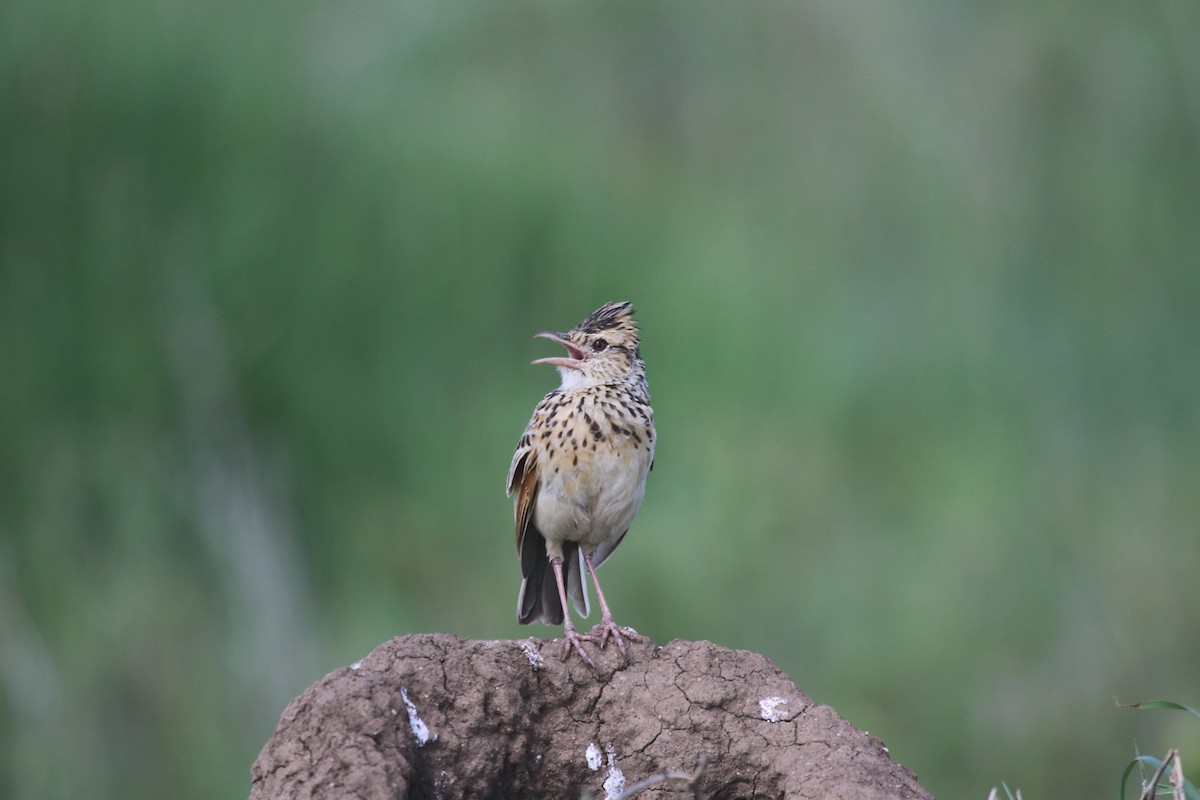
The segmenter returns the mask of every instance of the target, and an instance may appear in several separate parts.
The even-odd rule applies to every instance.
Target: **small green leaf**
[[[1128,704],[1124,704],[1117,702],[1118,707],[1140,709],[1164,709],[1185,711],[1200,719],[1200,711],[1171,701],[1154,700]]]
[[[1125,799],[1127,781],[1132,771],[1139,763],[1149,765],[1152,770],[1157,770],[1163,761],[1152,756],[1138,756],[1129,763],[1125,768],[1122,774],[1120,789],[1120,800]]]

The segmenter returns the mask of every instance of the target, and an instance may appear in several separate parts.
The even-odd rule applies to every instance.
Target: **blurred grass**
[[[248,767],[290,697],[393,634],[438,630],[474,637],[554,636],[511,621],[518,576],[502,479],[528,413],[556,376],[527,362],[546,353],[533,332],[572,324],[604,300],[630,298],[640,310],[661,444],[646,503],[605,584],[620,619],[659,639],[702,638],[766,653],[813,695],[875,734],[940,797],[981,796],[1002,776],[1034,796],[1103,794],[1133,735],[1153,751],[1164,723],[1114,714],[1110,695],[1196,698],[1200,639],[1198,568],[1200,207],[1200,16],[1192,4],[764,3],[737,7],[682,3],[248,4],[119,0],[113,3],[16,2],[0,7],[0,796],[17,798],[239,795],[248,791]]]

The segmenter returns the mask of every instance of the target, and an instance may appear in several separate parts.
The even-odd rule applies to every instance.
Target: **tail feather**
[[[566,581],[567,593],[579,615],[585,618],[589,616],[590,608],[587,586],[586,571],[583,559],[583,554],[576,543],[564,543],[564,576]]]
[[[517,602],[517,617],[519,624],[525,625],[541,620],[547,616],[547,610],[552,618],[554,609],[558,609],[559,622],[561,622],[561,611],[556,595],[552,596],[553,602],[546,604],[545,586],[555,587],[554,581],[547,557],[544,538],[535,530],[527,532],[522,542],[522,571],[524,575]]]
[[[518,597],[517,608],[517,618],[520,625],[541,621],[554,626],[564,623],[564,611],[560,602],[556,580],[549,562],[544,539],[537,530],[529,530],[523,540],[521,558],[524,576]],[[577,612],[586,618],[590,611],[582,554],[577,544],[572,542],[565,542],[563,546],[563,569],[567,592]]]
[[[517,619],[519,624],[526,625],[539,620],[543,617],[542,586],[545,582],[545,565],[543,564],[535,568],[522,582],[517,603]]]

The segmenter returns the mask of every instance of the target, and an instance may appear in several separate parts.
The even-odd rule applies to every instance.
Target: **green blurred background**
[[[559,633],[514,624],[519,574],[503,477],[531,408],[558,376],[528,361],[555,352],[533,332],[567,328],[605,300],[632,299],[639,311],[661,441],[645,504],[625,544],[603,572],[618,618],[658,640],[703,639],[767,654],[809,693],[877,736],[938,796],[983,798],[1002,779],[1032,798],[1112,794],[1134,750],[1200,757],[1200,728],[1189,716],[1116,710],[1112,697],[1200,703],[1200,11],[1194,2],[842,2],[237,2],[13,0],[0,7],[0,793],[9,798],[243,797],[250,765],[291,696],[395,634],[437,631],[490,639]]]

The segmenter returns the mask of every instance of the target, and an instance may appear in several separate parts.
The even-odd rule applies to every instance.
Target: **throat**
[[[569,392],[584,388],[595,383],[587,377],[584,373],[578,370],[564,367],[557,367],[561,377],[561,390]]]

